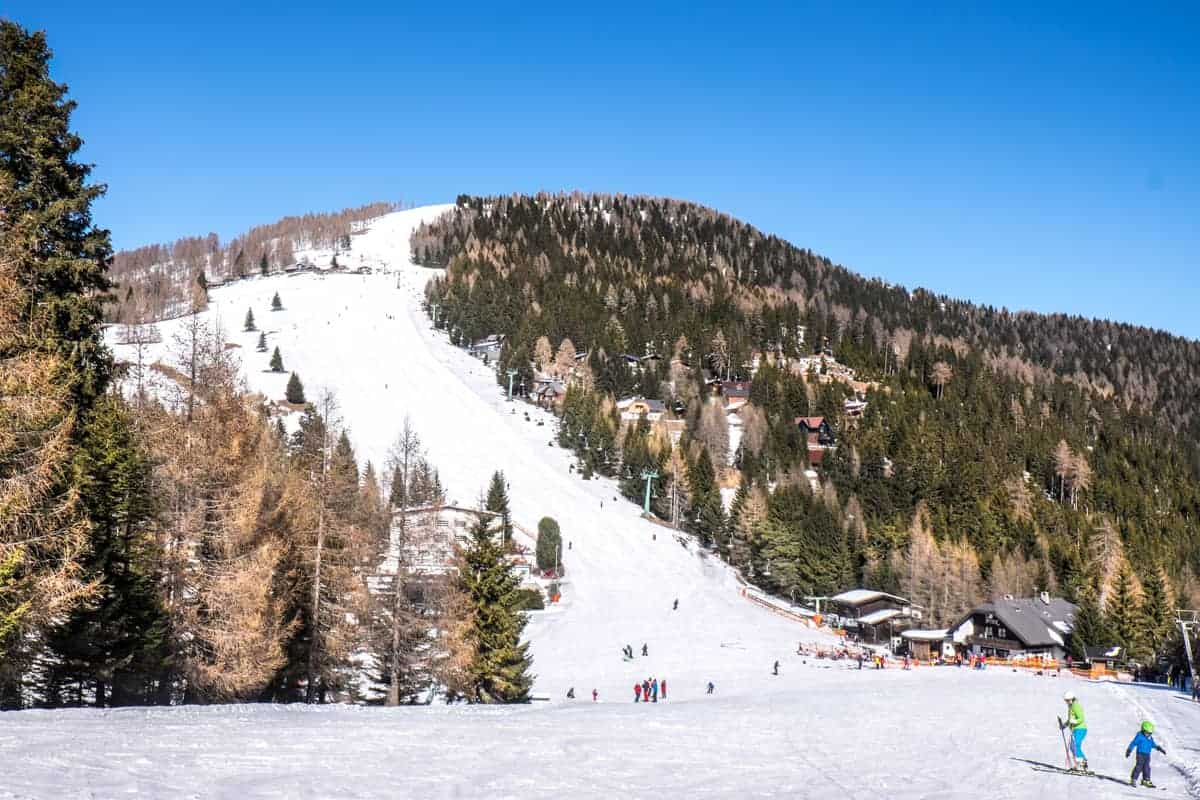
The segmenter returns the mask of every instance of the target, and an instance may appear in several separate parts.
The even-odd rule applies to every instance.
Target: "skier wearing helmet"
[[[1151,778],[1151,768],[1150,761],[1153,750],[1157,750],[1165,755],[1165,750],[1153,740],[1153,734],[1156,726],[1150,721],[1145,719],[1142,723],[1139,731],[1129,745],[1126,752],[1126,759],[1135,749],[1137,754],[1135,766],[1131,774],[1130,781],[1131,786],[1137,785],[1139,773],[1142,779],[1141,785],[1148,788],[1155,788]]]
[[[1077,697],[1073,691],[1067,691],[1064,695],[1064,700],[1068,706],[1068,717],[1066,722],[1061,723],[1063,728],[1070,728],[1072,735],[1072,752],[1075,762],[1075,770],[1088,771],[1087,759],[1082,749],[1082,742],[1087,734],[1087,728],[1084,713]]]

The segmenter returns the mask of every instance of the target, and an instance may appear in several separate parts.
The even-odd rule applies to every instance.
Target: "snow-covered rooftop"
[[[908,603],[905,599],[885,592],[866,589],[855,589],[841,593],[830,598],[831,602],[852,607],[861,605],[881,599],[889,599],[901,603]]]
[[[899,616],[902,613],[896,609],[881,609],[869,614],[859,617],[859,622],[868,625],[877,625]]]
[[[942,641],[947,637],[948,629],[930,630],[918,630],[914,629],[901,632],[901,637],[912,640],[921,641]]]

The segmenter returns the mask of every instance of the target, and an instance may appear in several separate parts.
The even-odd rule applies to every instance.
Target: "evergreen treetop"
[[[505,544],[511,541],[513,531],[507,491],[507,484],[502,471],[496,471],[493,475],[486,498],[485,508],[489,511],[500,515],[501,531]]]

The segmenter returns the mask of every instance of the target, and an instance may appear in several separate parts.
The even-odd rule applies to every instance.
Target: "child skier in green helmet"
[[[1126,759],[1135,749],[1137,753],[1136,762],[1130,780],[1130,785],[1136,785],[1140,773],[1141,777],[1141,785],[1150,788],[1155,788],[1151,778],[1151,755],[1153,750],[1157,750],[1165,755],[1165,750],[1153,740],[1153,735],[1155,727],[1151,721],[1147,720],[1142,722],[1140,729],[1127,748]]]

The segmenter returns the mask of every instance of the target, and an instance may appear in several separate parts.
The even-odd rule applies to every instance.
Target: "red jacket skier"
[[[640,683],[636,683],[634,688],[635,694],[635,703],[640,702],[641,695],[642,691],[642,687]]]
[[[665,700],[667,696],[667,684],[665,678],[660,681],[659,687],[661,695],[663,700]]]

